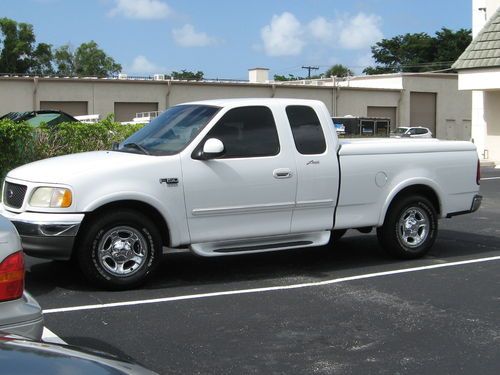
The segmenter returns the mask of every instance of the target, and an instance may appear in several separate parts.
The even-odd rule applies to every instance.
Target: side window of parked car
[[[286,111],[293,135],[296,148],[299,153],[308,155],[311,154],[321,154],[325,152],[326,148],[326,143],[320,122],[313,108],[306,106],[287,106]]]
[[[416,129],[416,134],[420,135],[422,134],[426,134],[428,133],[427,129]]]
[[[205,139],[216,138],[222,141],[225,147],[225,154],[220,158],[241,158],[271,156],[277,155],[280,151],[280,146],[276,126],[272,112],[268,107],[262,106],[251,106],[236,108],[228,111],[209,132]]]

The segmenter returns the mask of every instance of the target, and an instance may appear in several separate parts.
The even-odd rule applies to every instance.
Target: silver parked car
[[[420,127],[400,127],[396,128],[394,132],[391,132],[390,137],[395,138],[432,138],[432,133],[428,128],[418,126]]]
[[[35,299],[28,293],[24,289],[25,272],[24,261],[24,255],[22,251],[20,239],[16,230],[9,220],[0,215],[0,331],[23,336],[36,340],[41,339],[43,331],[43,318],[41,308]]]
[[[128,360],[106,353],[85,348],[34,341],[15,335],[4,334],[0,330],[0,374],[28,375],[81,374],[104,375],[158,375],[158,374]]]

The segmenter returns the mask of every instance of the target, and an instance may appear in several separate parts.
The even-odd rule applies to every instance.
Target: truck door
[[[192,154],[181,156],[188,224],[192,243],[248,238],[284,234],[288,234],[290,230],[292,211],[294,206],[297,180],[293,155],[289,147],[281,147],[277,129],[272,110],[266,106],[245,106],[231,109],[223,115],[203,139]],[[212,138],[219,139],[224,144],[225,152],[222,156],[209,160],[196,160],[192,155],[199,151],[207,140]]]
[[[295,156],[297,172],[297,183],[296,206],[293,213],[291,232],[296,233],[333,229],[334,212],[337,199],[339,183],[339,169],[337,160],[336,149],[334,149],[333,134],[326,134],[331,141],[327,143],[318,115],[325,117],[322,112],[317,113],[313,107],[301,105],[291,105],[286,107],[286,112],[293,136],[295,145]],[[329,117],[321,120],[329,121]]]

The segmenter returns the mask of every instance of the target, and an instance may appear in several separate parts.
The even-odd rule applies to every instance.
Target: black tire
[[[81,270],[88,280],[101,287],[112,290],[122,290],[134,288],[145,282],[151,275],[158,265],[162,254],[162,243],[159,231],[150,218],[134,210],[117,210],[112,212],[107,212],[85,226],[78,250],[77,257]]]
[[[414,259],[424,256],[430,249],[434,243],[437,235],[438,226],[438,222],[436,210],[431,202],[423,196],[417,195],[412,196],[405,196],[399,199],[391,205],[387,213],[383,226],[377,229],[377,236],[384,250],[391,256],[402,259]]]

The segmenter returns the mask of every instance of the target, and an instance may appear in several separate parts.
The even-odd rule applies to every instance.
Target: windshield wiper
[[[150,153],[147,149],[140,145],[136,143],[131,142],[131,143],[124,144],[122,147],[127,148],[134,148],[138,150],[147,155],[150,155]]]

